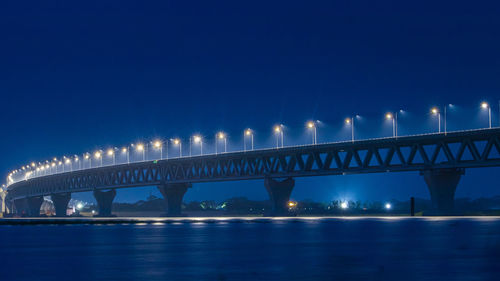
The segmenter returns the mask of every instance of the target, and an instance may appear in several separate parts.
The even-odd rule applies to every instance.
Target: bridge
[[[92,191],[98,204],[100,216],[111,216],[111,207],[117,189],[145,186],[157,186],[164,197],[167,206],[166,213],[170,216],[181,216],[181,206],[184,195],[192,185],[207,182],[250,180],[262,180],[271,200],[273,215],[282,215],[287,213],[287,205],[295,183],[294,178],[299,177],[375,173],[419,171],[428,187],[433,207],[438,214],[452,213],[455,190],[466,168],[500,167],[500,129],[494,128],[441,133],[318,144],[215,154],[146,161],[105,166],[30,178],[9,185],[6,199],[14,213],[23,213],[33,216],[38,216],[44,196],[51,196],[55,206],[56,215],[63,216],[72,193]]]

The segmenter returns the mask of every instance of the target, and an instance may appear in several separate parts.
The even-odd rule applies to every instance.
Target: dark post
[[[414,197],[411,197],[411,211],[410,209],[411,216],[414,216],[415,214],[415,201]]]

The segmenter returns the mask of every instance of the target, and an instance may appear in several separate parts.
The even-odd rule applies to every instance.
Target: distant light
[[[350,118],[346,118],[345,121],[346,124],[350,124],[351,123],[351,119]]]
[[[387,113],[386,115],[386,119],[391,120],[393,119],[393,114],[391,113]]]
[[[153,145],[154,145],[155,148],[159,148],[163,145],[162,144],[161,142],[157,140],[158,141],[155,141]]]
[[[252,134],[252,130],[251,129],[247,129],[245,132],[246,135],[248,136]]]
[[[277,125],[274,127],[274,131],[277,133],[280,133],[282,129],[281,130],[281,125]]]
[[[77,207],[78,210],[81,210],[83,208],[83,204],[82,203],[78,203],[76,207]]]
[[[75,156],[75,162],[78,162],[79,161],[79,157],[77,156]]]
[[[313,121],[309,121],[308,123],[307,121],[307,127],[310,128],[314,128],[315,126],[315,125]]]
[[[197,135],[195,136],[194,136],[193,140],[196,144],[197,143],[201,142],[201,137]]]
[[[142,144],[138,144],[136,149],[139,151],[143,151],[144,149],[144,145]]]
[[[99,151],[94,153],[96,154],[95,155],[94,154],[95,158],[100,158],[101,157],[101,153]]]
[[[114,154],[114,150],[113,149],[109,149],[107,152],[108,157],[109,156],[112,156]]]
[[[31,164],[32,167],[35,167],[36,165],[33,161]]]
[[[53,167],[55,167],[56,164],[54,162],[50,165]]]
[[[486,102],[482,102],[481,104],[481,108],[485,109],[489,108],[489,104]]]
[[[84,158],[87,159],[89,159],[90,155],[89,157],[89,154],[85,154]]]
[[[92,214],[95,214],[95,210],[92,210]]]
[[[127,152],[127,148],[123,147],[125,148],[122,148],[122,153],[126,153]]]
[[[219,139],[224,139],[225,138],[225,134],[222,132],[220,132],[217,134]]]
[[[49,164],[48,163],[45,167],[46,169],[50,168]]]
[[[177,138],[173,140],[174,144],[177,145],[180,143],[180,140]]]
[[[348,203],[346,202],[342,202],[341,205],[342,210],[343,209],[347,209],[348,207]]]
[[[297,202],[293,201],[289,201],[288,204],[289,207],[291,208],[297,206]]]
[[[60,161],[59,160],[58,165],[62,165],[62,161]]]
[[[389,210],[390,208],[391,210],[392,206],[390,203],[386,203],[385,205],[385,209]]]
[[[66,159],[65,163],[67,164],[71,163],[71,160],[70,159]]]
[[[436,107],[434,107],[431,109],[431,113],[434,114],[438,114],[439,113],[439,109]]]

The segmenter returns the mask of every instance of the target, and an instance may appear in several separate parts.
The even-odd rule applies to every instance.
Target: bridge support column
[[[98,208],[98,216],[103,217],[107,217],[112,216],[112,203],[116,195],[116,189],[112,189],[108,191],[94,190],[93,194],[97,202]]]
[[[264,181],[265,186],[270,198],[272,206],[272,210],[271,215],[276,216],[288,215],[289,214],[287,205],[292,191],[295,183],[294,179],[290,177],[282,181],[278,181],[271,178],[266,177]]]
[[[13,211],[12,209],[13,214],[20,215],[18,216],[28,215],[27,200],[26,198],[22,198],[24,199],[19,199],[13,200]]]
[[[28,216],[32,217],[36,217],[40,216],[40,210],[41,206],[44,201],[44,200],[43,196],[37,196],[35,197],[31,197],[27,198],[28,210]]]
[[[171,183],[169,184],[161,185],[157,187],[162,194],[164,198],[165,202],[167,206],[166,211],[167,216],[181,216],[181,210],[183,197],[186,192],[188,188],[192,187],[192,183]]]
[[[432,206],[433,210],[432,214],[445,215],[453,214],[455,191],[461,177],[464,173],[464,169],[450,168],[452,169],[447,169],[425,170],[421,172],[428,187],[430,193]]]
[[[57,194],[53,194],[52,193],[51,198],[53,202],[55,210],[55,216],[59,217],[63,217],[66,216],[68,204],[71,198],[71,193],[59,193]]]

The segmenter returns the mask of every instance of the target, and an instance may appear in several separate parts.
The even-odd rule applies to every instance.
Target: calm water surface
[[[184,222],[163,224],[97,225],[46,225],[0,226],[0,280],[249,280],[480,280],[500,280],[500,219],[371,219],[265,220],[257,222]]]

